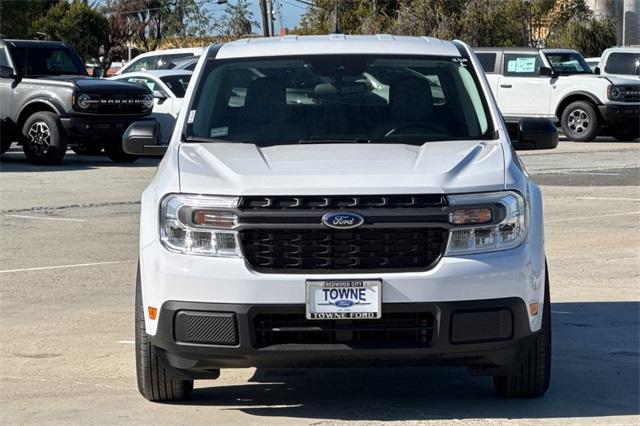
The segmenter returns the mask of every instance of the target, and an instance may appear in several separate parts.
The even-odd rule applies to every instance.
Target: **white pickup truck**
[[[565,49],[501,48],[476,48],[475,52],[481,62],[500,109],[507,123],[517,123],[522,117],[544,117],[559,122],[566,136],[573,141],[590,141],[599,135],[610,135],[620,140],[631,140],[639,137],[640,109],[640,83],[638,79],[615,76],[601,76],[593,74],[581,54],[574,50]]]

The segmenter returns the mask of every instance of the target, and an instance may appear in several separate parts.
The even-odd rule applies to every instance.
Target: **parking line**
[[[577,196],[579,197],[575,197],[575,199],[590,200],[608,200],[627,201],[640,202],[640,199],[634,198],[614,197],[597,197],[581,196]]]
[[[116,343],[123,344],[135,344],[135,341],[131,340],[118,340],[120,341],[116,341]]]
[[[36,271],[47,270],[68,268],[85,267],[103,265],[114,264],[129,263],[133,263],[137,261],[133,260],[124,260],[122,261],[117,261],[97,262],[80,264],[62,265],[51,266],[43,267],[39,267],[16,269],[4,270],[0,270],[0,274],[3,273],[26,272],[31,271]]]
[[[631,215],[636,215],[640,214],[640,210],[635,212],[619,213],[615,214],[599,215],[584,217],[565,218],[561,219],[551,220],[546,220],[545,223],[553,223],[570,221],[581,220],[595,219],[598,218],[611,217]]]
[[[618,176],[621,174],[617,173],[611,173],[591,172],[587,172],[567,171],[562,171],[558,172],[561,174],[578,175],[587,175],[608,176]]]
[[[17,218],[30,219],[43,220],[62,221],[81,222],[85,222],[88,220],[82,219],[63,218],[41,217],[36,216],[20,215],[6,215],[9,217]]]

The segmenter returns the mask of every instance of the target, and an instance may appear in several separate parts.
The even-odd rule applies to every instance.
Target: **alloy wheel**
[[[38,155],[42,155],[46,154],[49,150],[52,144],[51,137],[51,131],[48,125],[45,122],[39,121],[32,124],[28,132],[28,141]]]
[[[577,135],[581,135],[587,132],[591,122],[588,114],[584,110],[580,109],[576,109],[571,111],[568,117],[568,127],[573,133]]]

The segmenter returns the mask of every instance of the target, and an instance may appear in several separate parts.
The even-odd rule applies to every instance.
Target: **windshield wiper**
[[[235,141],[226,140],[211,138],[192,136],[184,136],[183,139],[184,142],[208,143],[225,142],[223,143],[233,142]]]

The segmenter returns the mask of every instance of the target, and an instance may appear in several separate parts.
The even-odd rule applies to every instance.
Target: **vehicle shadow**
[[[136,161],[132,163],[116,163],[111,160],[105,155],[78,155],[69,150],[61,163],[56,165],[36,165],[29,163],[20,149],[13,148],[0,157],[0,173],[33,172],[49,172],[82,170],[86,170],[109,167],[156,167],[161,159],[157,157],[140,158]]]
[[[494,394],[490,378],[469,376],[465,369],[445,368],[426,368],[257,370],[249,383],[242,385],[197,388],[188,404],[222,406],[257,416],[309,419],[375,421],[391,420],[402,421],[414,420],[487,418],[491,419],[626,416],[639,414],[639,322],[640,302],[597,302],[593,303],[558,303],[553,305],[553,356],[552,383],[549,391],[544,397],[533,400],[506,400]]]

